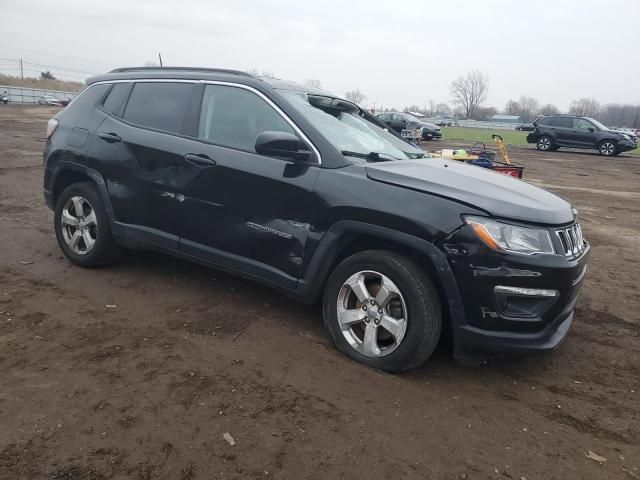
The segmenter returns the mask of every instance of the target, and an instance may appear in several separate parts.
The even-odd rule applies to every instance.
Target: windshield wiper
[[[398,158],[388,154],[375,152],[364,153],[346,150],[342,150],[341,153],[342,155],[365,159],[371,162],[380,162],[388,160],[402,160]]]

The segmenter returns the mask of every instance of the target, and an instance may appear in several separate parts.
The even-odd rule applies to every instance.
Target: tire
[[[347,356],[370,367],[392,373],[406,371],[420,366],[431,356],[439,340],[442,328],[442,317],[439,296],[429,276],[408,258],[392,252],[371,250],[355,254],[339,264],[331,274],[326,284],[323,299],[323,314],[326,327],[337,349]],[[386,288],[382,292],[381,284]]]
[[[82,267],[92,267],[108,265],[115,261],[119,253],[119,248],[113,240],[108,219],[102,199],[95,184],[91,182],[74,183],[66,188],[60,195],[56,203],[54,218],[54,225],[57,241],[65,256],[75,265]]]
[[[548,135],[544,135],[540,137],[536,143],[537,149],[540,151],[553,151],[554,146],[551,137],[547,136]]]
[[[600,155],[607,156],[615,156],[617,151],[617,150],[616,146],[614,142],[609,140],[603,140],[598,146],[598,150],[600,154]]]

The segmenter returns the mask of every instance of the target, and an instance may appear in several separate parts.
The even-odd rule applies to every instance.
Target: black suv
[[[421,138],[424,140],[429,140],[440,139],[442,136],[440,128],[437,125],[422,121],[410,114],[394,112],[387,112],[379,114],[377,117],[399,134],[404,129],[413,129],[421,127],[422,129]]]
[[[527,137],[527,142],[536,144],[539,151],[554,151],[561,147],[592,149],[597,149],[601,155],[612,156],[634,149],[638,146],[637,137],[618,131],[610,129],[596,120],[587,117],[566,115],[554,115],[542,117],[534,122],[535,129]]]
[[[339,351],[371,367],[394,372],[417,367],[431,355],[443,331],[453,338],[455,358],[476,362],[486,351],[519,352],[550,350],[568,334],[589,251],[571,204],[548,191],[492,171],[459,162],[424,157],[425,153],[388,130],[384,123],[356,105],[321,91],[274,79],[261,79],[237,71],[175,68],[134,68],[117,70],[89,80],[87,88],[49,123],[45,153],[44,191],[47,204],[54,210],[55,233],[60,247],[72,264],[88,267],[113,263],[121,248],[157,250],[264,282],[303,302],[322,301],[325,324]]]

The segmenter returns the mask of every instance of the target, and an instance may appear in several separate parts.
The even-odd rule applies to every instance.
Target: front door
[[[305,165],[257,154],[254,147],[257,135],[265,131],[297,133],[284,117],[263,97],[250,89],[234,86],[216,84],[205,86],[202,96],[200,116],[192,140],[186,140],[189,157],[190,181],[185,187],[179,211],[182,226],[180,248],[186,253],[251,274],[273,279],[279,282],[289,280],[292,288],[301,273],[305,245],[314,224],[314,213],[319,211],[312,188],[320,168],[315,165]]]
[[[573,135],[575,139],[575,144],[580,147],[591,148],[595,147],[596,129],[594,125],[586,119],[580,118],[573,118],[574,124]]]
[[[407,127],[407,122],[405,118],[401,115],[396,113],[397,114],[393,114],[391,121],[391,126],[396,132],[401,133],[401,131]]]

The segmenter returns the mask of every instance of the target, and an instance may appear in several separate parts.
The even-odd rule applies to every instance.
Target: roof
[[[89,78],[86,82],[89,85],[100,81],[125,80],[162,79],[207,80],[227,80],[254,86],[266,84],[275,89],[302,92],[317,95],[321,95],[340,98],[329,92],[316,88],[280,79],[269,77],[256,76],[243,71],[230,69],[195,67],[124,67],[115,69],[107,73]]]
[[[224,80],[240,82],[255,86],[256,83],[262,83],[261,80],[248,73],[237,70],[210,68],[190,67],[127,67],[116,69],[104,74],[89,78],[86,82],[89,85],[101,81],[124,80],[155,79],[165,79],[206,80]]]

